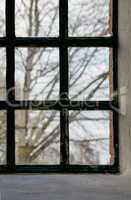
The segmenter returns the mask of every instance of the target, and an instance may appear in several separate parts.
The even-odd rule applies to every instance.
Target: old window
[[[11,172],[114,172],[118,172],[118,118],[117,109],[118,105],[117,86],[117,0],[30,0],[7,0],[2,2],[0,16],[0,68],[1,72],[0,76],[0,171]]]

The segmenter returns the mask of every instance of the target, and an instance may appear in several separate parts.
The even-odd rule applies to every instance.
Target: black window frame
[[[6,0],[6,36],[0,38],[0,47],[6,47],[6,91],[9,91],[10,89],[15,87],[15,47],[58,47],[60,50],[60,94],[65,94],[65,97],[61,96],[59,101],[15,101],[15,91],[9,92],[8,99],[11,104],[6,101],[0,101],[0,110],[7,110],[7,165],[0,165],[0,173],[56,173],[54,172],[61,173],[119,173],[119,149],[118,126],[118,117],[117,108],[115,111],[112,107],[118,108],[118,66],[117,62],[118,46],[118,0],[113,0],[113,14],[112,18],[113,28],[113,32],[112,36],[104,37],[68,37],[68,0],[59,0],[59,21],[60,29],[58,38],[32,37],[31,38],[25,37],[15,37],[15,0]],[[27,110],[25,109],[40,110],[56,110],[60,111],[60,150],[61,154],[60,159],[60,165],[15,165],[15,111],[18,110]],[[113,124],[114,138],[115,160],[113,165],[69,165],[69,110],[111,110],[113,113]],[[93,101],[89,102],[85,101],[80,101],[76,102],[74,101],[70,101],[68,97],[68,47],[111,47],[113,50],[113,91],[116,94],[111,101]],[[32,106],[30,109],[30,104]]]

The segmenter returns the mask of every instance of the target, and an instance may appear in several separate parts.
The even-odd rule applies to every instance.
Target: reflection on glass
[[[6,112],[4,111],[0,111],[0,166],[2,164],[6,164]]]
[[[38,36],[45,37],[57,37],[59,33],[59,1],[57,0],[16,0],[16,10],[15,15],[16,23],[15,21],[16,30],[16,34],[17,36],[26,37],[33,37],[31,36],[40,37]]]
[[[16,51],[16,68],[15,72],[16,88],[16,99],[33,100],[57,100],[59,95],[59,53],[58,49],[54,48],[18,48]]]
[[[16,163],[19,164],[59,164],[60,162],[60,144],[59,119],[59,112],[55,111],[29,111],[25,110],[23,111],[16,111]]]
[[[6,58],[5,53],[6,55],[5,50],[4,48],[0,48],[0,100],[5,100],[6,98]]]
[[[110,34],[111,34],[112,29],[111,20],[111,1],[113,0],[69,0],[69,36],[75,36],[79,37],[84,36],[106,36]]]
[[[5,0],[2,0],[0,3],[0,36],[5,36]]]
[[[70,124],[69,128],[70,140],[70,164],[92,165],[112,165],[114,160],[113,138],[112,119],[112,113],[107,111],[70,111]]]
[[[112,53],[111,49],[107,48],[69,48],[69,95],[72,100],[107,100],[111,99],[112,91]]]

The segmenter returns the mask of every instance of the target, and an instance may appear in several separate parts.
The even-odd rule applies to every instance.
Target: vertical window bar
[[[112,0],[113,2],[113,7],[112,5],[113,13],[113,34],[114,40],[113,57],[113,79],[114,93],[113,97],[116,104],[117,108],[119,108],[118,91],[118,0]],[[114,136],[114,143],[115,155],[115,159],[114,157],[115,162],[114,164],[117,169],[119,166],[119,134],[118,136],[119,130],[119,122],[118,109],[116,112],[114,109],[113,116],[113,120]]]
[[[61,135],[60,148],[61,146],[60,151],[61,152],[60,159],[61,165],[65,165],[69,164],[69,121],[68,110],[66,109],[62,109],[60,113],[60,120],[61,126],[60,124],[61,130]]]
[[[66,0],[60,0],[59,6],[60,10],[60,97],[61,103],[62,105],[66,105],[66,104],[68,100],[68,49],[66,45],[66,40],[68,36],[68,1]],[[68,115],[68,110],[63,108],[65,107],[63,106],[61,107],[63,107],[61,111],[60,118],[61,139],[60,144],[61,157],[60,160],[61,164],[69,164],[69,140]]]
[[[7,65],[6,80],[7,98],[8,103],[14,103],[15,98],[14,83],[15,85],[14,76],[15,69],[14,66],[14,47],[15,29],[15,16],[14,18],[15,12],[15,4],[14,0],[6,0],[6,34],[8,42],[6,49],[6,61]],[[14,171],[15,167],[15,121],[14,110],[13,106],[9,106],[7,110],[7,163],[8,169],[10,172]]]

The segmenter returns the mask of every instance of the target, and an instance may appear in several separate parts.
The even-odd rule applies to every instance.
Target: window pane
[[[59,53],[58,49],[54,48],[18,48],[16,51],[16,68],[15,72],[16,88],[16,99],[27,100],[57,100],[59,95]]]
[[[33,0],[35,1],[29,0],[16,0],[16,11],[15,15],[16,23],[16,34],[17,36],[26,37],[24,36],[28,37],[35,36],[35,37],[39,36],[44,37],[48,36],[53,37],[58,36],[59,32],[59,4],[58,6],[59,2],[58,0]]]
[[[111,112],[101,111],[70,111],[70,124],[69,128],[70,140],[70,163],[73,164],[90,165],[94,165],[113,164],[114,158],[113,139],[112,118],[112,114]]]
[[[111,99],[112,91],[112,50],[108,48],[70,48],[69,51],[69,78],[70,76],[69,83],[69,95],[72,100],[107,100]]]
[[[72,36],[79,36],[77,37],[86,36],[106,36],[111,34],[112,29],[111,20],[111,1],[113,0],[69,0],[69,35]]]
[[[5,0],[2,0],[0,3],[0,36],[5,36]]]
[[[24,110],[22,111],[16,111],[16,163],[19,164],[59,164],[60,160],[60,146],[59,119],[59,112],[55,111],[28,111]]]
[[[6,53],[4,48],[0,48],[0,100],[5,100],[6,98],[6,56],[5,55]]]
[[[6,112],[4,111],[0,111],[0,166],[2,164],[6,164]]]

